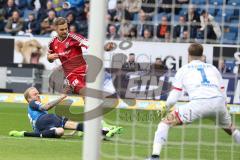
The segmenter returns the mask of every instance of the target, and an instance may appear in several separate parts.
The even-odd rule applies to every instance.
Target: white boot
[[[240,132],[237,128],[233,133],[232,135],[236,143],[240,144]]]

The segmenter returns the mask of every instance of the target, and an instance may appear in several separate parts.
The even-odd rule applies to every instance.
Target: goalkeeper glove
[[[160,101],[160,105],[159,108],[161,109],[157,110],[157,115],[160,117],[162,117],[166,115],[167,109],[166,102],[162,101]]]
[[[167,113],[173,111],[174,107],[175,106],[169,107],[167,106],[165,101],[160,101],[160,110],[157,110],[157,113],[159,117],[163,117],[166,116]]]

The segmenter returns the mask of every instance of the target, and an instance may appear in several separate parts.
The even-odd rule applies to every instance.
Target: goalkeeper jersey
[[[189,63],[185,65],[177,71],[172,84],[173,88],[174,89],[181,90],[179,91],[184,90],[188,93],[189,97],[189,100],[196,99],[210,98],[217,97],[223,97],[225,96],[223,91],[224,87],[222,77],[220,73],[215,66],[203,62],[199,60],[194,60]]]

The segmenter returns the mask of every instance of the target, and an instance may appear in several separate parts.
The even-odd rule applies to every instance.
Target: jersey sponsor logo
[[[63,56],[69,54],[71,51],[71,49],[67,50],[68,51],[57,53],[61,56]]]

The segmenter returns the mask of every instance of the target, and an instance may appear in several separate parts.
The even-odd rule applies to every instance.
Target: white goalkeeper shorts
[[[214,97],[216,98],[203,99],[191,100],[190,102],[183,105],[179,105],[175,107],[176,114],[181,122],[184,123],[191,123],[196,120],[198,119],[207,117],[208,118],[214,118],[212,119],[216,120],[217,124],[221,125],[221,127],[227,127],[231,125],[231,117],[228,111],[225,103],[225,99],[222,97]]]

